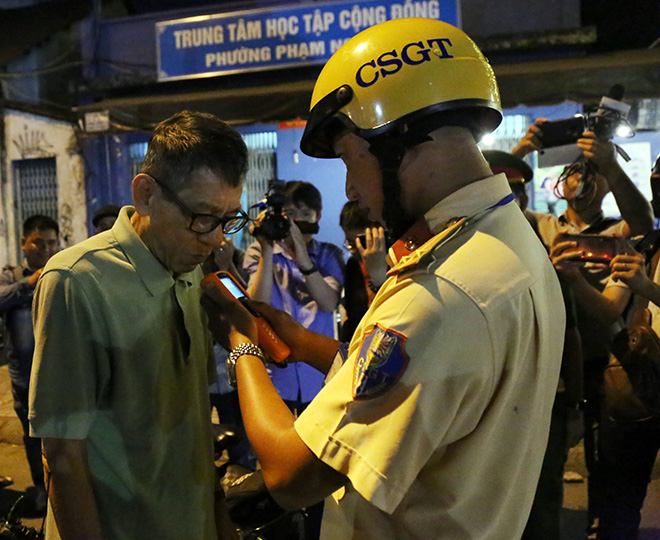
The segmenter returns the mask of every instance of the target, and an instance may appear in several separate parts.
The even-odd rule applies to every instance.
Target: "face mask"
[[[317,234],[319,231],[319,226],[318,222],[298,221],[293,221],[299,228],[302,234]]]

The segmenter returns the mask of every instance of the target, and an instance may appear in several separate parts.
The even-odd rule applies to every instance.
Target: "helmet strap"
[[[432,139],[427,134],[408,132],[404,134],[385,134],[370,140],[370,151],[378,160],[382,176],[383,206],[383,218],[388,229],[391,233],[390,238],[392,243],[399,239],[415,222],[416,218],[407,214],[400,202],[401,187],[399,181],[398,172],[407,149]]]

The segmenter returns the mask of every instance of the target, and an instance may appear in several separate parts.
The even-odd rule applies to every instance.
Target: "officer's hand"
[[[249,300],[248,305],[256,312],[266,319],[277,335],[291,348],[291,353],[286,362],[302,362],[314,357],[317,351],[319,334],[307,329],[300,324],[288,314],[271,306],[266,303]]]
[[[253,317],[243,305],[223,292],[220,286],[216,283],[210,281],[202,283],[203,292],[201,303],[208,315],[208,327],[216,341],[226,349],[230,351],[238,345],[247,341],[259,345],[257,327]]]

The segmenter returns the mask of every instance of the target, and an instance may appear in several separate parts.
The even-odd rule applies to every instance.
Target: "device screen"
[[[247,297],[245,294],[234,282],[231,278],[227,277],[220,277],[221,282],[229,291],[236,299],[241,300]]]
[[[618,253],[618,247],[616,238],[611,236],[591,235],[576,235],[564,235],[566,240],[577,242],[577,248],[583,252],[575,258],[576,260],[584,262],[593,262],[609,264]]]

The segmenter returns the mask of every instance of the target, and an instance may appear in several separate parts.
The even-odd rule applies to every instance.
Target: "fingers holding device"
[[[202,282],[202,285],[212,282],[218,285],[227,296],[242,304],[250,313],[254,318],[257,328],[259,340],[259,345],[269,360],[281,367],[286,367],[286,360],[290,354],[290,348],[279,338],[270,325],[260,314],[250,308],[246,301],[249,297],[246,291],[240,284],[230,273],[224,271],[220,271],[206,276]]]

